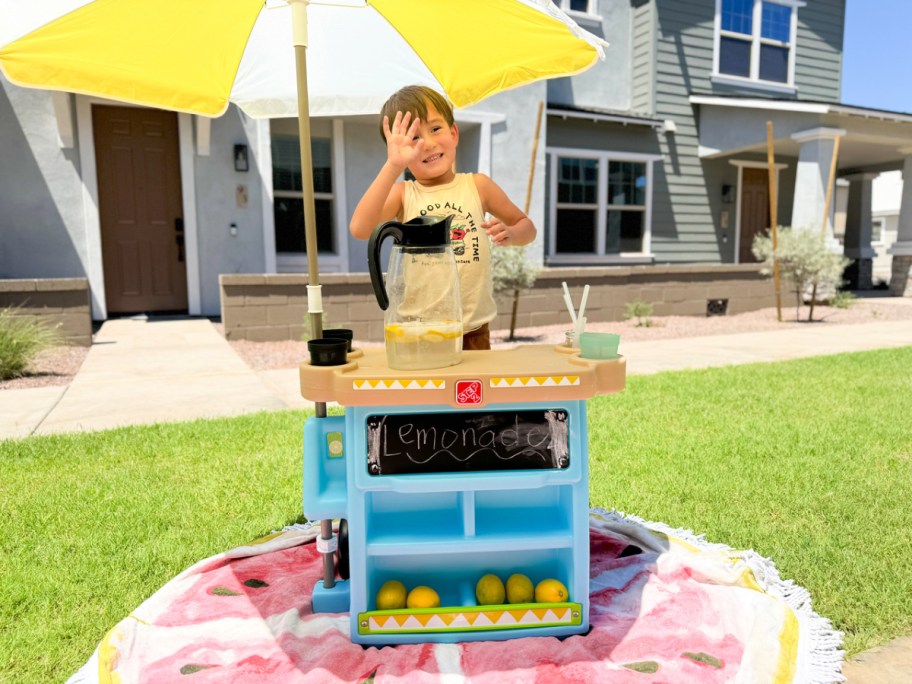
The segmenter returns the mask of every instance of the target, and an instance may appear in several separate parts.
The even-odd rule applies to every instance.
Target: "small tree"
[[[828,249],[824,237],[813,229],[795,229],[787,227],[780,227],[778,233],[777,258],[781,275],[791,283],[796,296],[796,321],[800,316],[800,307],[805,295],[809,293],[810,304],[808,321],[813,321],[814,307],[818,291],[837,289],[842,283],[843,271],[850,261],[843,256]],[[757,258],[764,262],[763,274],[772,275],[773,255],[771,236],[767,233],[756,235],[752,245],[752,251]]]
[[[520,290],[530,289],[534,284],[541,269],[529,263],[527,259],[524,247],[503,247],[492,250],[492,269],[493,287],[495,294],[512,292],[513,300],[509,335],[508,340],[514,340]]]

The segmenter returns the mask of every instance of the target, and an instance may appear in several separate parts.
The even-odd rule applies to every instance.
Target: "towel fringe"
[[[794,612],[800,623],[807,628],[799,641],[799,657],[805,656],[807,661],[802,669],[805,678],[801,684],[832,684],[846,681],[841,671],[844,653],[841,649],[843,633],[834,629],[830,620],[816,613],[812,608],[810,592],[789,579],[783,579],[772,561],[751,550],[737,551],[726,545],[707,541],[704,536],[685,529],[673,528],[664,523],[647,521],[635,515],[619,511],[593,507],[590,512],[601,516],[612,522],[624,523],[635,522],[649,529],[688,543],[702,550],[724,551],[745,562],[762,588],[770,594],[779,598]]]

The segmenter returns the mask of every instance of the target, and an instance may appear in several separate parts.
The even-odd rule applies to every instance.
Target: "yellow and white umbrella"
[[[550,0],[321,0],[42,0],[38,2],[0,0],[0,69],[13,84],[58,90],[207,116],[220,116],[232,101],[253,118],[299,116],[304,197],[305,240],[310,285],[318,286],[317,257],[309,117],[377,113],[389,95],[406,84],[425,84],[445,93],[456,107],[465,107],[496,93],[531,82],[585,71],[603,57],[604,41],[580,28]]]

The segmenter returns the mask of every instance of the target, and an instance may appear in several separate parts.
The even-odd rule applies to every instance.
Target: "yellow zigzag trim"
[[[460,626],[491,626],[522,625],[532,627],[542,623],[561,623],[570,624],[572,620],[572,608],[553,609],[546,607],[535,609],[505,609],[501,610],[434,613],[397,614],[389,616],[378,615],[370,617],[370,629],[375,632],[404,630],[421,631],[428,629],[445,629],[449,627],[458,630]]]
[[[490,384],[491,388],[528,387],[574,386],[580,385],[579,376],[521,376],[517,377],[491,377]]]
[[[438,379],[428,378],[422,379],[396,378],[388,379],[371,378],[362,380],[353,380],[353,390],[428,390],[445,389],[446,383],[444,379]]]

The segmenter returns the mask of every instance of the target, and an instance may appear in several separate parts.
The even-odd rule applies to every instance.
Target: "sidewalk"
[[[99,430],[129,425],[237,415],[264,410],[312,407],[300,394],[297,368],[253,372],[205,318],[153,319],[133,318],[109,320],[102,325],[80,370],[70,386],[0,391],[0,439],[67,432]],[[853,325],[809,326],[801,329],[622,343],[620,352],[628,359],[628,374],[645,374],[663,371],[793,359],[802,357],[912,345],[912,319]]]
[[[248,367],[206,319],[133,319],[109,320],[102,325],[80,371],[69,386],[0,391],[0,439],[67,432],[99,430],[129,425],[237,415],[259,411],[311,407],[300,395],[296,368],[257,372]],[[790,359],[819,355],[912,345],[912,320],[850,325],[814,326],[792,330],[622,343],[621,351],[628,360],[628,373],[635,374]],[[843,668],[849,684],[912,681],[912,636],[862,654]]]

